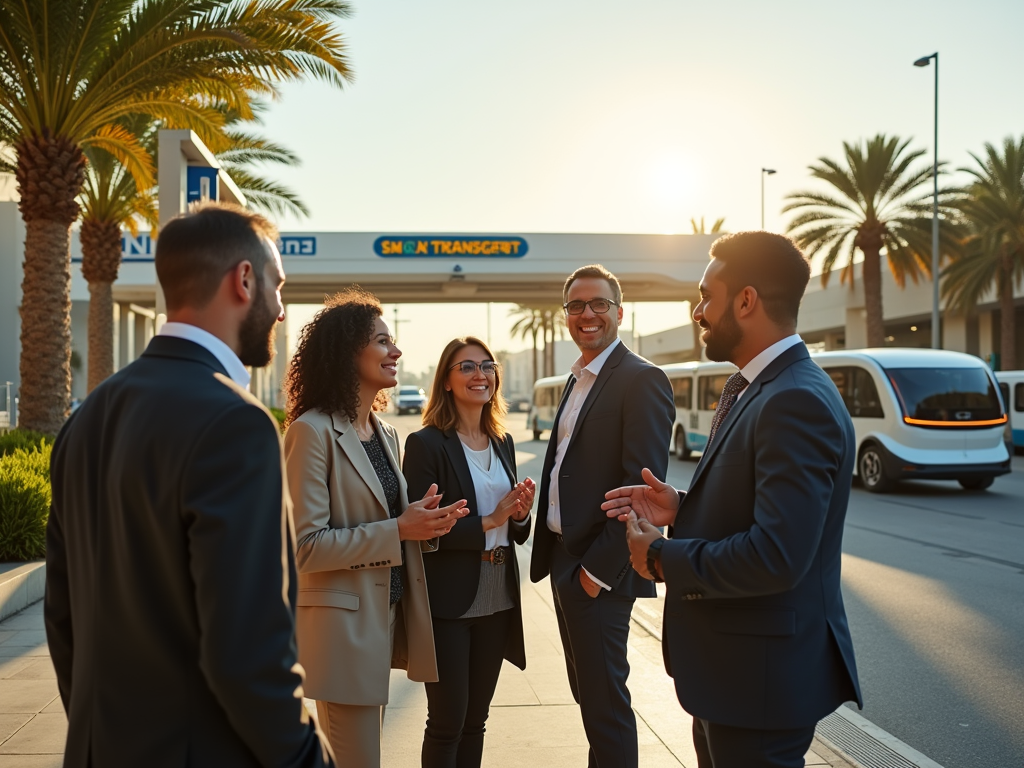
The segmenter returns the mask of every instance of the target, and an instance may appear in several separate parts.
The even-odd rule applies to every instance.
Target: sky
[[[955,167],[967,166],[986,143],[1024,134],[1024,102],[1022,98],[1024,3],[1020,0],[843,2],[805,0],[686,2],[682,0],[522,0],[514,4],[489,0],[354,0],[354,16],[339,25],[347,40],[356,80],[340,92],[320,83],[289,84],[267,111],[262,132],[298,152],[301,166],[271,169],[269,174],[298,191],[313,212],[309,219],[280,219],[282,230],[330,231],[535,233],[540,232],[684,233],[692,217],[725,218],[727,231],[761,228],[761,167],[778,171],[765,180],[765,229],[784,232],[787,219],[780,212],[785,194],[812,187],[806,168],[822,155],[839,159],[844,141],[856,142],[881,132],[912,138],[930,164],[932,148],[934,68],[914,68],[913,60],[939,50],[939,156]],[[482,305],[402,306],[400,333],[410,370],[423,370],[438,353],[437,326],[484,335],[487,311]],[[638,331],[645,334],[680,324],[686,308],[679,304],[637,305]],[[523,348],[507,336],[507,306],[492,306],[492,340],[496,348]],[[292,323],[310,315],[307,308],[293,307]]]

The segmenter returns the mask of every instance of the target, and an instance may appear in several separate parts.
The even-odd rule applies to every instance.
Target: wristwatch
[[[647,558],[646,562],[647,568],[654,582],[659,583],[665,580],[658,575],[657,565],[660,561],[661,555],[661,550],[665,542],[665,538],[659,537],[652,542],[647,552]]]

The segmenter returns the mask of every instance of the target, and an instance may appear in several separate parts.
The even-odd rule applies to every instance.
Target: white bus
[[[551,429],[554,423],[558,405],[570,374],[566,374],[538,379],[534,385],[532,401],[527,416],[527,427],[533,431],[533,440],[540,440],[543,432]]]
[[[992,485],[995,477],[1011,471],[1005,436],[1007,420],[991,371],[978,357],[946,351],[893,348],[815,353],[811,358],[830,375],[849,411],[855,428],[857,452],[856,473],[867,491],[888,492],[902,479],[956,479],[965,489],[982,490]],[[703,450],[719,395],[735,367],[726,363],[686,363],[663,366],[672,383],[677,411],[672,443],[674,454],[683,460]]]
[[[1012,444],[1016,450],[1024,450],[1024,371],[1019,370],[994,373],[1002,395],[1004,404],[1010,423]]]

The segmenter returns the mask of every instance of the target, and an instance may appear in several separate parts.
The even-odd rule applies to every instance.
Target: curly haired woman
[[[376,768],[380,765],[381,727],[391,668],[406,668],[409,679],[425,682],[437,681],[433,636],[421,549],[436,549],[436,541],[467,513],[463,499],[441,508],[437,486],[430,486],[421,500],[409,505],[406,484],[400,469],[400,447],[395,429],[375,416],[387,403],[385,392],[397,384],[397,362],[400,356],[376,297],[358,288],[335,295],[303,330],[287,378],[288,407],[285,449],[288,485],[294,504],[299,580],[296,610],[299,659],[307,673],[305,693],[316,700],[318,717],[336,755],[347,765]]]

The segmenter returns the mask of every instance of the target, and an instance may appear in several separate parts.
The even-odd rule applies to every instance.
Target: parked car
[[[426,396],[423,389],[416,386],[407,385],[399,387],[395,400],[396,414],[401,415],[408,413],[421,413],[426,404]]]

